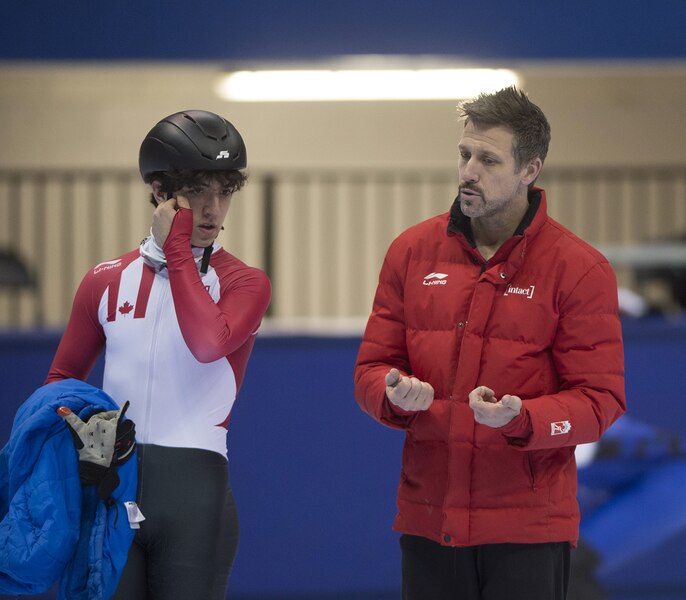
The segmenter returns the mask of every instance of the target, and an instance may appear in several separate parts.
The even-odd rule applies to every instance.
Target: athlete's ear
[[[168,194],[162,191],[162,184],[158,180],[154,180],[151,185],[152,187],[152,192],[155,198],[158,203],[162,203],[168,199]]]

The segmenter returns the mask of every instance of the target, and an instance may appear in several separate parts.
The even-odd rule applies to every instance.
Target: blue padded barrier
[[[403,434],[379,425],[360,411],[353,398],[352,372],[360,337],[314,336],[281,337],[261,335],[257,341],[229,426],[230,473],[241,520],[241,542],[230,584],[231,598],[390,598],[398,591],[400,559],[396,533],[391,532]],[[628,403],[633,417],[686,435],[686,320],[652,320],[624,322]],[[32,391],[42,383],[59,340],[59,332],[8,332],[0,334],[0,365],[2,380],[0,403],[0,446],[7,440],[15,410]],[[660,590],[665,598],[672,592],[686,598],[686,572],[679,567],[686,552],[686,533],[678,534],[631,563],[605,574],[606,584],[622,592],[616,598],[638,598],[641,590]],[[90,380],[98,385],[103,370],[99,362]]]

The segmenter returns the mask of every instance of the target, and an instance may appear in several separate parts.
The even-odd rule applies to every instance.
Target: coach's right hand
[[[385,376],[386,390],[386,395],[391,403],[406,411],[414,412],[427,410],[433,402],[434,392],[433,388],[429,383],[423,382],[414,377],[403,376],[396,368],[392,368]]]

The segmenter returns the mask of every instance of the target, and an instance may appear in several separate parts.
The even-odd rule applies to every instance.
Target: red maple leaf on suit
[[[125,315],[132,311],[133,309],[133,305],[132,305],[127,301],[125,301],[123,305],[118,308],[119,312],[124,315]]]

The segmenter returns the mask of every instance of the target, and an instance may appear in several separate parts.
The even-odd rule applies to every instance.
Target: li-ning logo
[[[566,421],[554,422],[551,423],[551,436],[567,434],[571,431],[572,427],[571,423],[569,421],[565,420]]]
[[[533,298],[535,287],[534,285],[524,288],[518,287],[511,285],[509,285],[504,293],[504,296],[511,295],[521,295],[525,296],[529,299]]]
[[[423,285],[447,285],[447,280],[448,274],[442,273],[432,272],[424,277]]]
[[[219,152],[220,153],[216,156],[216,160],[221,159],[230,158],[230,154],[228,150],[223,150]]]
[[[95,266],[93,270],[93,274],[96,274],[102,271],[113,269],[119,267],[121,264],[121,259],[115,259],[115,260],[103,262]]]

